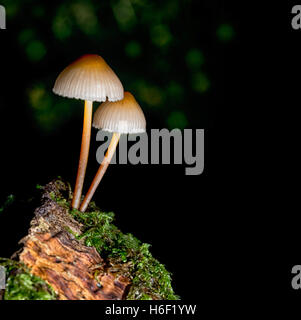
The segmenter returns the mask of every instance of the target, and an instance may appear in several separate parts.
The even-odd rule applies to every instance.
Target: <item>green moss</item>
[[[0,258],[0,266],[4,266],[6,271],[6,286],[4,296],[4,300],[55,300],[56,296],[54,292],[50,286],[44,281],[38,277],[31,274],[25,265],[19,262],[12,260],[8,259]]]
[[[77,238],[84,240],[86,245],[95,247],[102,257],[108,260],[111,265],[118,266],[122,272],[131,277],[133,283],[127,297],[128,300],[150,300],[154,299],[173,300],[180,299],[175,295],[171,285],[171,275],[161,263],[153,257],[149,250],[150,245],[141,242],[131,234],[124,234],[113,224],[114,216],[112,212],[106,213],[98,210],[93,202],[88,209],[93,211],[83,213],[77,210],[71,210],[73,217],[85,226],[83,233]]]
[[[58,177],[58,178],[55,182],[57,189],[63,191],[68,192],[68,194],[65,198],[58,190],[56,193],[53,191],[49,192],[49,195],[52,200],[56,202],[61,206],[69,210],[70,208],[70,204],[72,193],[70,184],[68,184],[64,183],[61,179],[61,177]],[[37,189],[44,189],[44,187],[37,185]]]

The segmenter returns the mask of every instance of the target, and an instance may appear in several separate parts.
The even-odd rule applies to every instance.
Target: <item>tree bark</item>
[[[38,276],[50,284],[57,294],[59,300],[119,300],[124,299],[128,291],[130,284],[130,279],[123,276],[119,276],[110,269],[95,248],[85,246],[83,242],[79,240],[74,236],[82,233],[83,226],[79,223],[69,214],[68,210],[52,199],[57,195],[63,192],[69,192],[65,184],[58,180],[50,183],[44,187],[44,192],[42,198],[42,205],[35,210],[35,216],[33,219],[27,236],[20,241],[24,246],[19,256],[20,260],[31,269],[31,273]]]

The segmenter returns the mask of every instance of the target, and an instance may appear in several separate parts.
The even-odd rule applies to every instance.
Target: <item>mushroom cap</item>
[[[53,88],[53,92],[59,95],[66,97],[92,101],[97,101],[101,102],[106,100],[107,96],[109,101],[114,101],[121,100],[124,95],[124,89],[119,79],[103,58],[95,54],[88,54],[82,56],[64,69],[59,75]]]
[[[116,102],[111,102],[107,101],[101,104],[95,112],[93,119],[93,126],[96,128],[111,132],[114,132],[122,134],[128,134],[141,133],[145,132],[146,126],[146,122],[145,117],[141,108],[135,99],[133,95],[129,92],[124,92],[124,99]]]

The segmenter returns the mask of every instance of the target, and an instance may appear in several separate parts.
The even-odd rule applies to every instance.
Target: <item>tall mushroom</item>
[[[94,114],[93,123],[94,127],[105,131],[114,132],[109,146],[105,156],[98,170],[86,195],[80,207],[80,211],[84,212],[87,208],[89,203],[93,196],[103,176],[109,165],[119,141],[120,137],[120,134],[136,134],[145,132],[146,125],[146,121],[142,110],[132,94],[128,92],[124,92],[124,99],[117,102],[109,102],[107,101],[101,104]]]
[[[64,97],[80,99],[85,101],[83,128],[81,148],[77,175],[72,204],[73,208],[78,209],[80,202],[87,164],[90,144],[93,101],[103,102],[108,98],[109,101],[117,101],[123,99],[124,95],[123,87],[119,79],[103,58],[98,55],[92,54],[88,54],[81,57],[63,70],[56,80],[53,90],[53,92]]]

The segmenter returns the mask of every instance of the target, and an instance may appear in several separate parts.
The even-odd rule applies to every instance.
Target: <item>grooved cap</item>
[[[124,99],[116,102],[111,102],[107,101],[101,104],[94,114],[93,121],[93,125],[95,128],[102,129],[106,131],[119,133],[122,134],[128,134],[141,133],[145,132],[146,126],[146,121],[142,110],[132,94],[128,92],[124,92]]]
[[[103,58],[95,54],[88,54],[81,57],[65,68],[59,75],[53,88],[53,92],[64,97],[80,99],[82,100],[97,101],[101,102],[106,100],[113,101],[121,100],[124,95],[124,89],[119,79]]]

